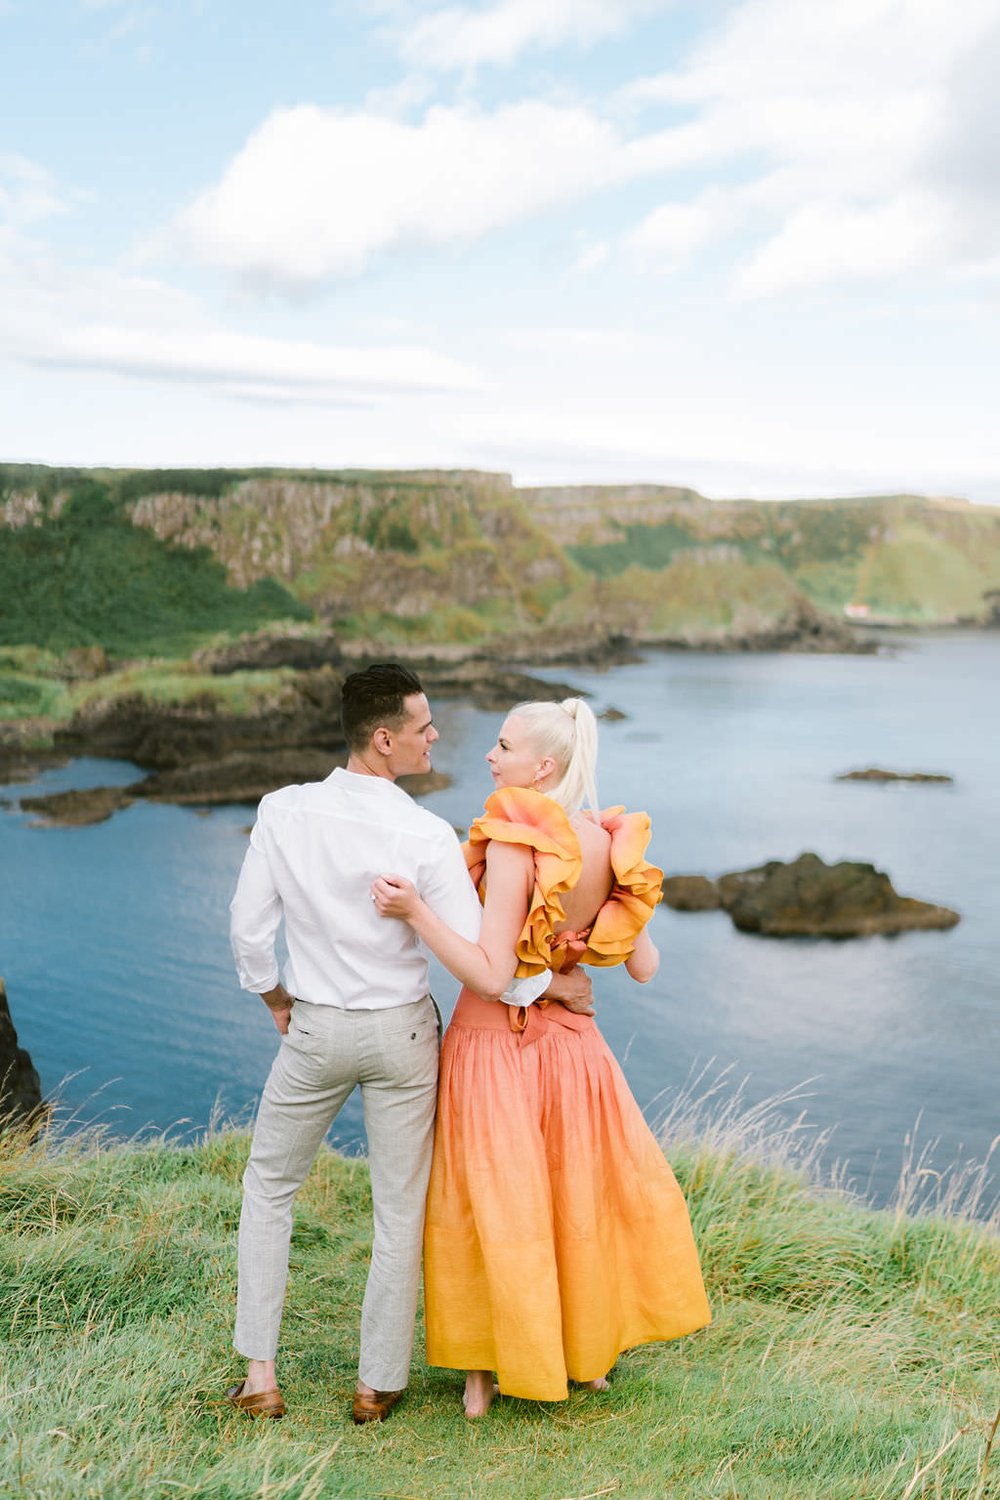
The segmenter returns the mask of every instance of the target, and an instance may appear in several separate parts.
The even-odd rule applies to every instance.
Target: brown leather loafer
[[[225,1399],[235,1408],[253,1417],[261,1417],[280,1420],[286,1413],[286,1408],[281,1395],[277,1389],[261,1392],[243,1394],[245,1380],[228,1388],[225,1392]]]
[[[357,1424],[384,1420],[400,1400],[404,1392],[400,1390],[392,1392],[376,1392],[369,1394],[355,1391],[352,1411],[353,1421]]]

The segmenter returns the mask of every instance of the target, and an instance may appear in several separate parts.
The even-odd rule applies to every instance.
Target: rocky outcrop
[[[340,689],[344,674],[328,666],[287,681],[253,713],[229,713],[221,700],[209,692],[182,704],[161,704],[135,694],[93,703],[76,714],[66,725],[55,728],[55,748],[67,754],[85,754],[130,760],[145,769],[164,770],[216,760],[243,751],[315,748],[336,751],[345,746],[339,722]]]
[[[181,705],[159,704],[135,695],[91,705],[54,732],[59,752],[130,760],[152,774],[127,786],[92,788],[25,797],[19,805],[44,826],[80,826],[101,822],[138,799],[198,806],[256,803],[264,795],[284,785],[324,779],[335,765],[346,763],[347,751],[339,721],[341,687],[347,667],[326,666],[291,678],[254,714],[230,714],[211,692]],[[517,702],[532,699],[557,700],[579,694],[571,684],[549,681],[475,661],[410,658],[432,700],[464,696],[483,709],[504,713]],[[434,772],[403,783],[417,796],[448,784],[447,779]]]
[[[665,878],[663,882],[663,902],[672,909],[689,912],[693,911],[716,910],[721,906],[721,896],[716,882],[702,875],[679,875]]]
[[[39,1076],[26,1049],[18,1045],[18,1039],[11,1015],[5,983],[0,978],[0,1129],[9,1124],[26,1125],[40,1122],[43,1112],[43,1103]]]
[[[131,788],[121,787],[96,787],[20,798],[20,809],[33,815],[37,826],[72,827],[87,826],[108,820],[116,812],[130,805],[133,800]]]
[[[856,770],[837,775],[834,780],[846,782],[852,781],[871,782],[881,784],[899,782],[953,784],[954,778],[949,774],[916,772],[904,773],[874,767],[862,770]]]
[[[304,630],[284,629],[265,629],[222,645],[197,651],[192,659],[194,667],[215,675],[228,675],[238,672],[287,668],[299,671],[311,671],[327,666],[340,668],[345,655],[337,638],[331,634],[317,634]]]
[[[325,779],[335,766],[346,764],[346,752],[333,753],[307,749],[234,754],[221,759],[159,772],[126,787],[101,787],[21,798],[20,809],[33,814],[37,827],[77,827],[100,823],[139,799],[197,808],[241,804],[256,805],[262,797],[282,787]],[[432,771],[400,779],[400,785],[416,798],[449,786],[452,779],[443,773]]]
[[[806,852],[791,862],[771,861],[762,866],[722,876],[713,883],[696,876],[671,877],[664,885],[664,901],[679,910],[706,910],[721,905],[740,931],[781,938],[810,936],[842,939],[925,929],[948,929],[960,922],[959,914],[951,909],[897,894],[888,876],[869,863],[845,861],[829,866],[816,853]],[[714,903],[707,886],[714,885],[718,899]]]

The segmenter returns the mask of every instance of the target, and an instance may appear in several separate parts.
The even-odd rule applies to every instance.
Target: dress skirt
[[[428,1364],[450,1368],[495,1370],[503,1394],[539,1400],[565,1399],[569,1379],[585,1382],[605,1375],[625,1348],[688,1334],[711,1320],[685,1202],[676,1180],[593,1019],[572,1014],[557,1004],[516,1010],[463,990],[444,1039],[434,1153],[425,1230],[425,1309]]]

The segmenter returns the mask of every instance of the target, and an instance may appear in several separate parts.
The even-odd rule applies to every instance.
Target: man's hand
[[[273,989],[261,994],[261,998],[269,1009],[278,1031],[283,1036],[288,1032],[291,1013],[295,998],[289,994],[281,983]]]
[[[590,978],[579,966],[575,966],[564,973],[554,973],[549,986],[543,998],[558,1002],[573,1013],[589,1016],[596,1015],[596,1007],[594,1003]]]

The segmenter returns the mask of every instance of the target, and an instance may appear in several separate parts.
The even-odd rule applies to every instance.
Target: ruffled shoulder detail
[[[481,898],[485,900],[486,849],[492,840],[529,847],[534,855],[534,883],[528,915],[515,947],[519,961],[515,977],[525,977],[561,967],[561,955],[553,953],[556,925],[566,919],[560,897],[573,888],[583,871],[580,843],[562,806],[531,788],[506,787],[498,789],[486,801],[484,813],[472,823],[464,849],[467,865]]]
[[[611,891],[594,920],[589,933],[579,935],[586,940],[586,947],[577,961],[600,967],[609,967],[625,962],[634,949],[637,938],[650,919],[661,898],[663,872],[644,858],[651,836],[651,821],[645,812],[626,813],[622,807],[613,807],[601,813],[600,822],[611,836],[610,856],[614,880]]]

